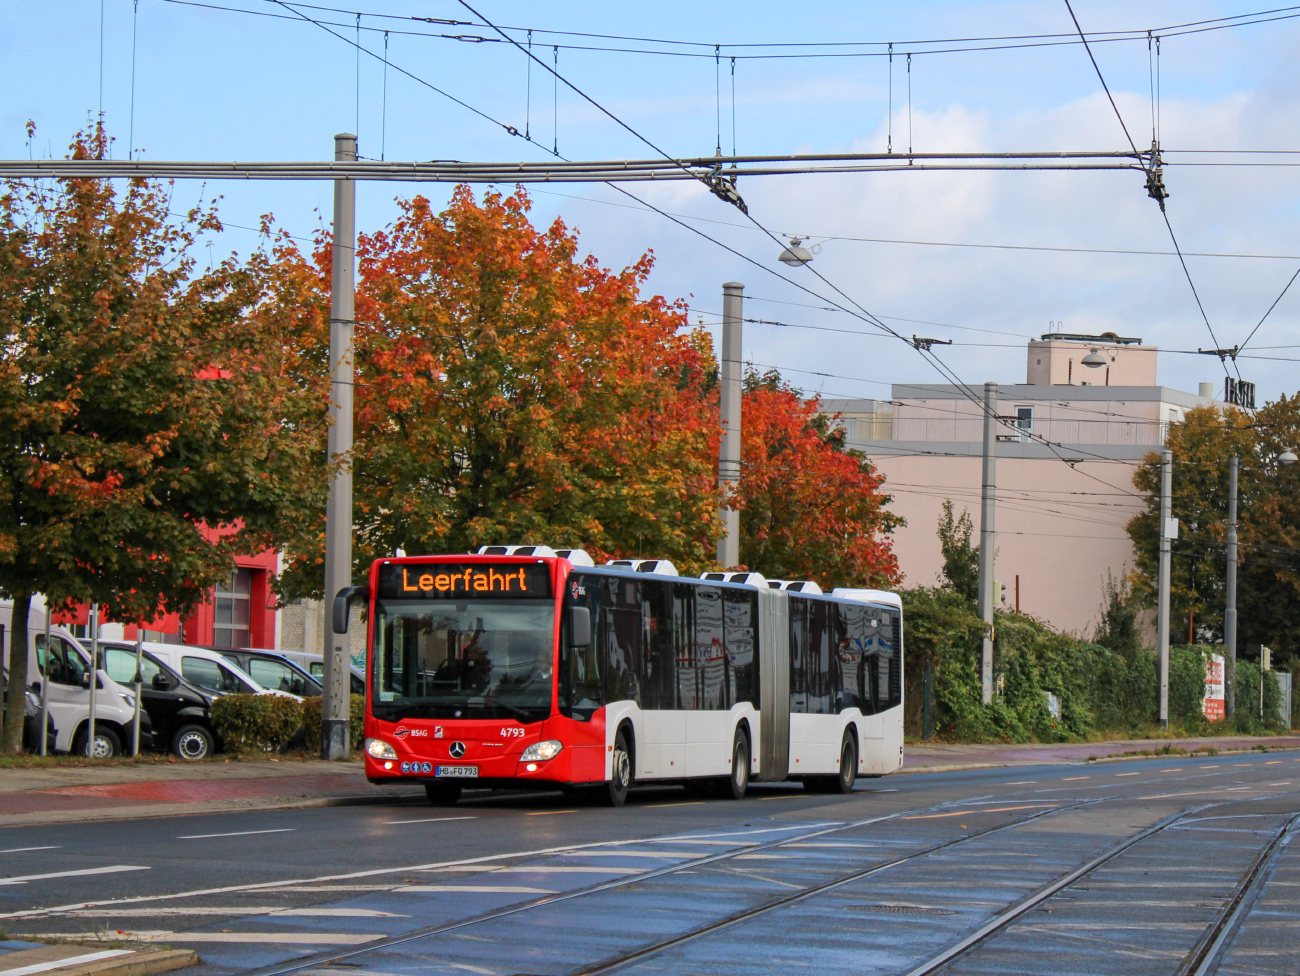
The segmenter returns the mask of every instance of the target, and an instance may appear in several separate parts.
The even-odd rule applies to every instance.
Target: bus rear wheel
[[[842,743],[839,774],[828,776],[805,777],[803,781],[805,789],[809,792],[851,794],[856,777],[858,760],[856,740],[852,732],[847,731]]]
[[[741,799],[746,795],[750,770],[750,748],[748,736],[742,729],[737,728],[733,744],[731,772],[721,792],[723,798]]]
[[[616,735],[614,747],[611,756],[611,776],[605,785],[596,789],[598,799],[607,805],[613,807],[621,807],[625,803],[631,783],[632,775],[631,753],[624,733],[621,729]]]
[[[459,799],[462,791],[462,786],[458,783],[436,782],[425,782],[426,795],[430,803],[436,806],[448,806],[455,805]]]

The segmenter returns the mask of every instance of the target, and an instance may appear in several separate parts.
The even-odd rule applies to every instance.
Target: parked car
[[[304,652],[283,651],[278,653],[300,667],[306,669],[317,682],[318,686],[323,684],[324,668],[324,659],[323,655]],[[366,690],[365,674],[353,665],[349,665],[350,677],[350,690],[352,694],[364,695]]]
[[[102,668],[102,656],[95,674],[95,733],[93,746],[88,743],[91,669],[89,653],[71,633],[60,627],[51,627],[48,648],[46,644],[44,612],[32,609],[28,618],[28,686],[39,701],[44,677],[49,677],[45,689],[48,713],[57,731],[55,750],[108,758],[119,754],[133,738],[135,703],[133,692],[118,685]],[[12,601],[2,601],[0,605],[0,632],[3,644],[4,677],[7,685],[7,667],[12,629]],[[141,719],[140,739],[142,750],[152,746],[152,727],[145,712]]]
[[[322,687],[321,682],[304,668],[279,652],[257,649],[215,649],[225,658],[239,667],[266,688],[290,693],[302,697],[320,696]]]
[[[273,688],[265,687],[247,673],[237,664],[227,659],[219,652],[206,648],[183,645],[146,642],[142,645],[174,673],[206,692],[220,694],[240,693],[285,695],[299,699],[303,696]]]
[[[38,730],[40,722],[40,697],[29,688],[25,695],[25,711],[22,742],[24,750],[34,753],[39,752]],[[55,753],[56,734],[52,716],[47,715],[47,723],[46,754]],[[0,717],[3,717],[7,704],[6,696],[0,693]]]
[[[160,750],[168,749],[181,758],[191,760],[201,759],[221,750],[221,743],[212,726],[209,708],[220,692],[205,689],[187,680],[163,663],[150,651],[143,651],[140,660],[141,702],[153,725],[155,746]],[[114,643],[102,646],[106,672],[120,684],[132,688],[136,680],[136,649],[134,643]]]

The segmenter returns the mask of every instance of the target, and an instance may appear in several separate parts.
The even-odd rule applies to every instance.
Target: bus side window
[[[639,581],[617,578],[604,580],[604,589],[596,636],[599,643],[599,660],[604,669],[605,685],[604,702],[628,700],[641,704],[641,677],[644,672],[644,632]]]
[[[808,608],[810,601],[805,598],[792,595],[789,599],[789,649],[790,671],[789,681],[791,713],[802,714],[807,712],[807,681],[806,652],[808,636]]]
[[[881,615],[881,626],[879,679],[880,684],[877,690],[877,699],[880,708],[890,708],[902,703],[902,625],[901,614],[895,610],[886,610]]]
[[[748,591],[738,592],[727,590],[724,597],[724,646],[730,673],[731,703],[747,702],[759,707],[758,657],[757,650],[757,594]]]
[[[674,681],[676,688],[677,709],[694,710],[702,707],[699,687],[695,635],[695,587],[690,584],[674,583],[672,587],[673,654],[674,658]]]
[[[587,722],[593,713],[604,704],[603,671],[601,659],[603,640],[600,616],[600,594],[601,578],[570,574],[561,621],[561,637],[559,679],[559,709],[562,715]],[[586,606],[592,614],[592,643],[584,647],[572,645],[567,609],[572,605]]]
[[[642,709],[672,710],[676,708],[676,679],[674,655],[671,584],[661,580],[648,579],[640,581],[642,626],[644,630],[644,655],[641,675]]]

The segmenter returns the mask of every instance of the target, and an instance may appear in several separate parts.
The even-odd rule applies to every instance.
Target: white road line
[[[489,886],[467,885],[411,885],[396,890],[400,892],[441,892],[464,893],[496,893],[519,894],[554,894],[559,893],[554,890],[523,886]]]
[[[141,939],[150,942],[185,943],[192,942],[258,944],[318,945],[355,945],[386,938],[385,934],[370,933],[366,934],[321,932],[204,932],[187,931],[175,932],[126,933],[126,937]]]
[[[7,885],[23,884],[34,881],[67,877],[99,875],[126,872],[150,870],[149,866],[136,866],[119,865],[90,869],[86,869],[4,878],[0,878],[0,886]]]
[[[452,821],[478,819],[474,816],[459,816],[457,817],[448,817],[426,818],[409,820],[393,821],[384,822],[393,825],[400,824],[405,824]]]
[[[0,854],[48,850],[61,849],[61,846],[38,846],[36,847],[28,847],[0,850]]]
[[[568,857],[632,857],[668,859],[677,858],[692,858],[697,857],[699,852],[695,851],[670,852],[654,851],[595,851],[587,852],[580,851],[565,853],[559,856]]]
[[[1006,784],[1004,785],[1030,785],[1038,783],[1040,781],[1019,781]]]
[[[297,828],[280,828],[278,829],[271,829],[247,831],[223,833],[218,833],[195,835],[182,835],[177,837],[177,839],[204,839],[230,837],[277,833],[284,832],[293,832]]]
[[[134,908],[104,911],[96,909],[74,911],[66,913],[70,917],[119,918],[132,918],[174,916],[212,916],[225,917],[248,916],[305,916],[370,918],[397,917],[404,918],[411,917],[377,910],[354,908],[302,908],[286,909],[281,906],[271,906],[191,907],[162,906],[154,908]],[[7,976],[1,968],[0,976]]]
[[[34,974],[119,956],[132,954],[132,950],[105,950],[9,969],[0,969],[0,973],[4,976],[30,976]]]

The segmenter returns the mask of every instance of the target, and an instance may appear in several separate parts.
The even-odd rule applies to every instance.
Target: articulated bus
[[[486,547],[477,554],[390,558],[373,563],[368,585],[339,592],[333,607],[334,632],[345,633],[351,602],[366,600],[369,654],[364,747],[367,778],[373,783],[422,781],[432,803],[454,804],[465,787],[556,788],[622,805],[632,784],[679,783],[704,794],[740,798],[753,782],[797,781],[813,791],[849,792],[857,776],[881,776],[902,766],[902,607],[896,594],[875,590],[820,591],[815,583],[767,580],[755,573],[709,573],[698,579],[681,577],[667,560],[623,560],[597,567],[585,552],[536,546]]]

